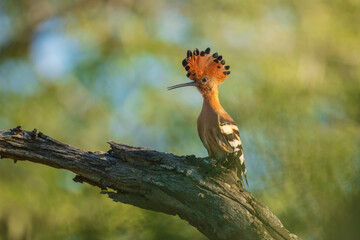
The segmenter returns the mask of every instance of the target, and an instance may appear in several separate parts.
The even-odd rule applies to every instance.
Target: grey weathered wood
[[[102,193],[106,194],[113,200],[151,210],[179,216],[187,221],[210,239],[300,239],[295,235],[291,234],[268,208],[248,192],[240,187],[235,173],[210,159],[201,159],[194,156],[179,156],[138,147],[129,146],[110,141],[111,149],[107,152],[89,152],[55,140],[41,133],[24,131],[20,127],[7,131],[0,131],[0,154],[2,158],[10,158],[16,160],[26,160],[72,171],[78,175],[73,179],[78,182],[86,182],[103,189]]]

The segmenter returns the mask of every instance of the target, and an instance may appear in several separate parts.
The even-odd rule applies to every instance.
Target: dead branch
[[[222,240],[247,239],[300,239],[295,235],[291,234],[280,221],[267,207],[245,190],[241,188],[237,182],[236,174],[232,171],[223,167],[212,159],[201,159],[194,156],[179,156],[138,147],[129,146],[110,141],[111,149],[107,152],[89,152],[55,140],[37,131],[23,131],[20,126],[9,131],[0,131],[0,158],[10,158],[15,161],[25,160],[71,171],[78,175],[73,180],[79,182],[85,182],[98,187],[113,200],[151,210],[179,216],[187,221],[210,239]]]

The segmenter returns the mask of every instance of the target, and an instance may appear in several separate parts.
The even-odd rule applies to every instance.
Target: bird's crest
[[[229,66],[225,66],[225,61],[221,55],[218,55],[218,53],[210,54],[210,48],[208,48],[204,51],[200,51],[196,48],[192,53],[189,49],[187,52],[187,57],[183,60],[182,64],[187,72],[187,77],[194,81],[203,77],[212,75],[217,79],[219,83],[223,82],[230,73],[231,72],[227,70],[231,67]]]

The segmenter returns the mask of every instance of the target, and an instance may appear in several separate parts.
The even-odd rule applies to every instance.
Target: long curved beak
[[[166,89],[171,90],[172,90],[177,88],[189,86],[196,86],[199,84],[195,82],[189,82],[187,83],[179,84],[172,86],[171,86]]]

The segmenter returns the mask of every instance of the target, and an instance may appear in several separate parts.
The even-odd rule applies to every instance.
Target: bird
[[[168,90],[189,86],[196,87],[203,97],[203,103],[201,112],[197,120],[197,126],[198,134],[204,146],[207,150],[209,157],[216,159],[218,163],[226,160],[234,166],[242,187],[244,187],[243,177],[248,185],[246,174],[245,160],[239,130],[236,124],[229,114],[224,109],[221,105],[219,100],[218,91],[219,85],[224,82],[231,72],[229,70],[230,66],[225,65],[225,61],[222,56],[215,52],[211,55],[209,47],[204,51],[200,51],[196,47],[194,51],[187,50],[186,58],[181,62],[187,73],[186,76],[193,81],[168,87]]]

